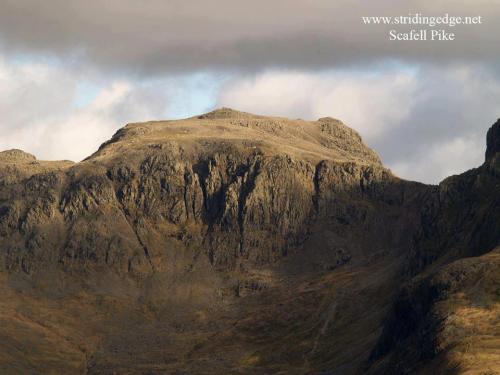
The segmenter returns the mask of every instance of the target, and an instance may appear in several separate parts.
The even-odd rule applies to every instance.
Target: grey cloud
[[[211,69],[259,69],[264,67],[317,68],[368,63],[380,59],[392,58],[412,61],[429,60],[470,60],[493,61],[499,57],[500,25],[496,20],[500,14],[500,8],[490,1],[479,1],[467,4],[449,0],[438,2],[414,0],[404,2],[386,0],[374,2],[361,1],[279,0],[232,1],[228,0],[209,1],[174,1],[152,0],[138,2],[131,0],[87,1],[53,0],[49,2],[34,0],[0,0],[0,43],[6,51],[43,52],[60,56],[72,57],[110,69],[122,69],[139,74],[160,74],[166,72]],[[388,42],[387,35],[388,26],[362,25],[361,16],[382,15],[406,15],[409,11],[435,15],[447,13],[461,15],[483,15],[484,24],[476,26],[458,26],[454,28],[458,35],[456,41],[447,43],[432,42],[422,43]]]
[[[162,117],[167,109],[179,113],[199,111],[195,90],[209,91],[214,98],[222,81],[217,74],[235,78],[221,89],[218,103],[259,113],[309,118],[337,116],[362,133],[368,143],[380,153],[384,161],[403,177],[435,182],[445,176],[477,165],[482,157],[485,131],[498,116],[497,107],[500,94],[500,29],[498,0],[457,1],[401,0],[272,0],[237,1],[233,0],[201,1],[171,0],[88,0],[0,0],[0,55],[9,60],[27,52],[29,64],[36,60],[43,71],[19,71],[15,62],[11,68],[0,65],[0,80],[3,68],[5,78],[0,89],[0,111],[3,115],[1,147],[29,147],[41,157],[85,157],[117,127],[128,121]],[[458,40],[451,42],[388,42],[387,37],[388,26],[362,25],[361,16],[399,16],[410,12],[437,15],[483,16],[483,25],[454,27]],[[125,77],[131,88],[117,101],[102,109],[91,107],[78,111],[71,105],[76,87],[89,71],[102,79],[101,86],[108,87]],[[198,89],[173,78],[195,71],[207,72],[212,77],[208,86]],[[55,56],[60,65],[52,71],[53,65],[41,60],[42,55]],[[90,137],[83,147],[78,135],[80,130]],[[408,67],[420,69],[417,74],[408,73]],[[53,138],[58,131],[67,142]],[[41,142],[33,143],[36,131]],[[412,27],[398,27],[402,32]],[[161,81],[171,76],[172,82]],[[188,105],[179,104],[180,97]],[[43,69],[49,70],[44,79]]]
[[[449,65],[444,69],[431,65],[422,66],[417,72],[402,73],[397,69],[376,75],[365,74],[326,74],[320,73],[271,71],[251,78],[237,78],[224,87],[219,98],[219,105],[232,106],[257,113],[314,119],[328,115],[339,118],[361,133],[365,141],[380,154],[385,164],[401,177],[435,184],[447,176],[478,166],[484,158],[486,131],[498,116],[498,99],[500,95],[500,80],[491,70],[482,65],[460,65]]]
[[[371,144],[380,151],[387,163],[394,163],[406,159],[411,159],[416,161],[431,150],[440,146],[444,142],[448,142],[458,138],[479,142],[478,149],[465,150],[467,154],[460,157],[477,162],[478,156],[484,153],[486,131],[500,114],[498,110],[498,99],[500,95],[500,81],[492,71],[483,65],[460,66],[450,67],[442,69],[432,66],[428,66],[420,70],[417,86],[413,92],[412,107],[407,117],[392,128],[390,134],[383,134],[371,140]],[[475,165],[464,162],[464,169]]]

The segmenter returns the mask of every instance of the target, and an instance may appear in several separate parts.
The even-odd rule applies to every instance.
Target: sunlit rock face
[[[434,320],[437,314],[455,314],[466,324],[476,324],[475,317],[461,314],[472,302],[465,297],[457,304],[453,296],[474,294],[474,280],[481,278],[484,291],[479,307],[499,312],[490,291],[499,276],[490,270],[499,261],[493,250],[499,241],[498,122],[489,130],[485,165],[461,175],[448,178],[437,187],[401,180],[383,166],[377,154],[364,145],[358,133],[332,117],[311,121],[259,116],[224,108],[185,120],[128,124],[83,162],[44,162],[17,149],[0,153],[1,318],[0,369],[6,373],[133,373],[259,374],[266,373],[409,373],[426,369],[443,371],[458,364],[467,370],[482,352],[482,341],[473,339],[474,351],[462,356],[456,347],[463,334],[451,335],[452,323]]]

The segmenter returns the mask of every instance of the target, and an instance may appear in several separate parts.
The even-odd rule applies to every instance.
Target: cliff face
[[[395,358],[406,358],[395,350],[398,342],[410,339],[431,308],[426,305],[424,313],[398,312],[399,284],[438,271],[441,266],[463,257],[485,254],[498,244],[498,162],[495,130],[488,134],[487,162],[479,169],[444,181],[438,188],[400,180],[383,167],[377,155],[363,144],[359,135],[336,119],[324,118],[314,122],[257,116],[225,108],[187,120],[129,124],[85,161],[76,164],[39,162],[32,156],[16,150],[0,153],[0,229],[2,249],[2,336],[0,366],[4,372],[143,373],[302,373],[326,371],[348,373],[394,369]],[[418,315],[414,324],[400,332],[401,322],[409,313]]]
[[[498,322],[500,311],[499,289],[500,271],[499,245],[500,241],[500,150],[498,142],[500,128],[498,120],[488,131],[486,158],[483,165],[460,175],[447,178],[429,192],[422,209],[421,220],[414,237],[407,265],[407,274],[411,277],[398,294],[391,310],[386,319],[383,332],[371,355],[372,368],[377,373],[390,373],[399,374],[419,372],[436,373],[445,370],[457,373],[495,373],[499,371],[499,345],[500,333]]]
[[[28,175],[18,183],[5,183],[3,217],[6,235],[21,234],[31,240],[6,253],[15,255],[6,259],[6,269],[22,270],[29,274],[42,263],[56,261],[65,267],[77,270],[105,266],[117,273],[145,277],[163,267],[165,253],[147,242],[155,231],[162,240],[168,238],[178,246],[195,243],[206,248],[209,262],[222,270],[234,270],[243,262],[252,265],[272,263],[303,242],[323,192],[329,192],[337,184],[337,190],[349,190],[353,193],[375,195],[375,185],[391,178],[374,153],[363,145],[359,136],[336,120],[322,119],[316,123],[263,118],[232,111],[222,110],[183,122],[131,125],[121,131],[88,160],[63,171],[56,170]],[[46,245],[45,240],[55,240],[53,236],[44,237],[44,231],[58,231],[66,240],[61,245],[51,244],[50,249],[39,249]],[[291,150],[290,154],[276,152],[282,142]],[[28,155],[29,163],[36,163],[34,157]]]

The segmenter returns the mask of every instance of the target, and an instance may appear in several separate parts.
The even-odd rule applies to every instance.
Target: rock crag
[[[402,373],[498,370],[499,331],[494,331],[500,310],[498,298],[498,247],[500,243],[500,129],[498,121],[487,134],[486,161],[482,166],[433,186],[403,180],[393,175],[355,131],[332,117],[311,121],[259,116],[224,108],[189,119],[128,124],[83,162],[43,162],[17,149],[0,153],[0,373],[148,374],[239,374]]]

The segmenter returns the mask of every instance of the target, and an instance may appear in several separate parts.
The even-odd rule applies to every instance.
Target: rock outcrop
[[[500,118],[489,130],[487,133],[487,147],[485,156],[487,161],[495,157],[500,151]]]
[[[443,359],[455,338],[436,346],[440,333],[429,316],[435,305],[474,282],[441,287],[449,294],[432,294],[437,281],[463,271],[446,271],[456,263],[468,273],[469,262],[460,259],[473,256],[488,260],[499,240],[498,122],[489,133],[485,165],[432,186],[401,180],[384,167],[375,153],[363,144],[360,135],[337,120],[325,117],[314,122],[258,116],[225,108],[185,120],[128,124],[83,162],[41,162],[17,149],[0,154],[0,206],[2,323],[0,369],[5,372],[106,373],[322,373],[385,372],[405,367],[410,373],[431,364],[442,370],[460,361],[456,355],[450,363]],[[418,329],[432,325],[420,361],[410,360],[419,349]],[[399,343],[408,343],[408,352],[399,352]],[[497,279],[489,267],[488,280],[492,283]],[[441,363],[431,362],[441,354]]]

